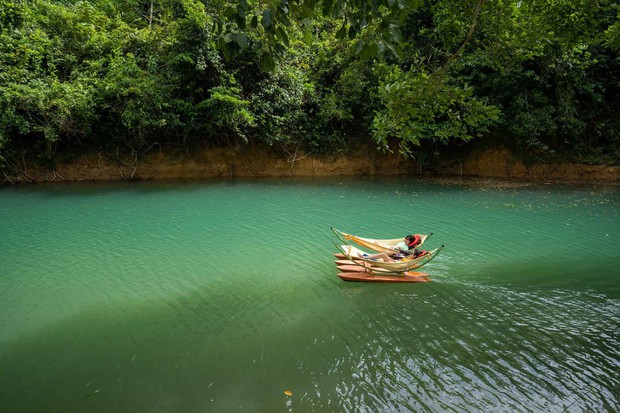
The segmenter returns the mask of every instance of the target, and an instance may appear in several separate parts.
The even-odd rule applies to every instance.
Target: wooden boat
[[[331,229],[340,240],[345,243],[352,242],[362,247],[364,247],[376,252],[385,252],[392,255],[397,249],[398,244],[404,242],[404,237],[391,239],[378,239],[362,237],[346,233],[337,229],[332,227]],[[420,243],[415,247],[417,248],[421,247],[428,238],[434,234],[431,233],[427,235],[423,234],[417,234],[420,238]],[[343,253],[335,256],[338,258],[345,258]]]
[[[431,280],[425,276],[415,275],[413,274],[424,274],[422,273],[410,273],[400,276],[378,275],[374,275],[363,272],[342,272],[337,274],[343,281],[356,282],[366,282],[389,283],[401,283],[428,282]]]
[[[392,274],[390,272],[380,269],[365,268],[357,265],[337,265],[338,270],[342,272],[352,272],[367,273],[373,275],[390,275]],[[408,275],[424,277],[428,276],[428,273],[414,272],[412,271],[410,272],[399,273],[398,275],[393,275],[391,276],[397,276]]]
[[[429,282],[428,273],[414,272],[413,271],[395,274],[380,268],[373,268],[369,266],[356,264],[352,261],[340,260],[336,262],[338,270],[341,271],[338,275],[343,281],[362,282],[374,282],[391,283],[414,282]]]
[[[352,261],[354,264],[362,266],[369,266],[374,269],[382,269],[395,275],[399,275],[404,272],[411,271],[421,267],[429,262],[438,255],[443,248],[443,245],[432,250],[423,255],[416,258],[408,257],[398,261],[386,262],[370,259],[368,253],[352,245],[339,245],[335,244],[348,261]]]
[[[395,274],[399,276],[403,274],[402,272],[394,272],[387,269],[382,268],[373,266],[367,263],[362,262],[358,262],[351,260],[335,260],[336,267],[340,270],[344,272],[362,272],[373,273],[381,275],[391,274]]]

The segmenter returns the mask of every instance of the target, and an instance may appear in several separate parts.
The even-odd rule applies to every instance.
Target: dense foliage
[[[461,143],[475,139],[505,144],[532,160],[557,158],[592,163],[618,163],[620,159],[620,7],[604,0],[533,0],[529,1],[481,0],[270,0],[259,2],[251,0],[81,0],[0,0],[0,168],[12,165],[25,156],[37,156],[39,162],[53,164],[60,156],[96,149],[130,160],[155,147],[174,146],[268,144],[286,152],[300,149],[329,154],[369,144],[425,160],[456,149]]]

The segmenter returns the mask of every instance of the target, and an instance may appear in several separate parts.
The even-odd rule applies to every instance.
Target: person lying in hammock
[[[397,246],[401,251],[408,252],[415,249],[418,245],[420,245],[422,240],[420,236],[420,235],[415,234],[417,235],[407,235],[404,240],[404,245],[403,247],[402,243],[397,245]]]
[[[416,249],[416,247],[420,245],[423,239],[417,234],[415,235],[408,235],[404,238],[404,242],[401,242],[395,246],[395,250],[394,254],[389,254],[395,258],[400,259],[408,257],[411,258],[417,258],[422,255],[426,254],[426,251]]]

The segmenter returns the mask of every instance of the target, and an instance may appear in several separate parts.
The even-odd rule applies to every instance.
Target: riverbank
[[[36,183],[67,181],[103,181],[253,177],[372,176],[417,175],[419,170],[415,161],[404,159],[396,154],[384,154],[373,149],[362,151],[354,155],[319,157],[301,153],[278,154],[270,149],[252,147],[243,149],[221,148],[205,148],[189,152],[185,150],[158,150],[141,156],[111,157],[103,153],[91,153],[78,156],[67,162],[59,163],[54,168],[44,168],[24,159],[20,162],[16,162],[11,172],[4,171],[3,184]],[[505,148],[496,148],[472,152],[442,169],[440,174],[425,171],[421,174],[432,176],[475,177],[575,183],[620,184],[620,167],[614,166],[571,164],[539,164],[529,165],[513,157]]]

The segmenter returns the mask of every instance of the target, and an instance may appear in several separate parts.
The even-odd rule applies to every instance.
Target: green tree
[[[423,72],[409,71],[405,73],[395,67],[378,91],[385,106],[378,112],[373,124],[375,138],[383,148],[389,149],[389,138],[396,138],[399,145],[399,152],[405,156],[411,154],[413,146],[419,146],[421,140],[428,139],[446,143],[456,141],[468,141],[475,135],[479,136],[498,120],[499,111],[496,107],[486,104],[484,99],[475,98],[472,87],[450,84],[445,78],[436,78]]]

